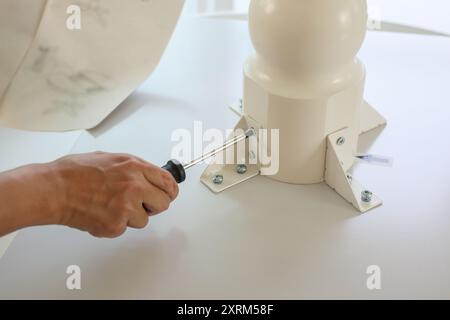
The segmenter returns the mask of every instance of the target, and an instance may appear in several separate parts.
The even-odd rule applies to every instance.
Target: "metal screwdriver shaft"
[[[254,129],[248,129],[244,134],[237,136],[232,139],[228,140],[222,147],[215,149],[188,163],[183,165],[184,169],[186,170],[204,161],[237,144],[242,141],[243,141],[252,136],[256,134]]]
[[[182,183],[186,178],[186,170],[193,167],[198,164],[224,151],[240,142],[245,140],[252,136],[256,135],[255,129],[251,128],[246,130],[244,134],[235,137],[226,142],[222,147],[213,150],[190,162],[185,164],[181,164],[178,160],[171,160],[162,168],[170,172],[175,179],[178,183]]]

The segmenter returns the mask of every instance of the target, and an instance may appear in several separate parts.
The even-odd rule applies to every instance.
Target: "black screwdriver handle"
[[[172,174],[172,175],[178,184],[183,183],[186,179],[186,173],[184,168],[182,164],[177,160],[170,160],[166,165],[161,168],[165,170]]]

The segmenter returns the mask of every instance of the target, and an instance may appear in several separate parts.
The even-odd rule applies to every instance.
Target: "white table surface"
[[[279,183],[260,177],[215,196],[200,183],[199,177],[204,167],[195,168],[181,187],[180,196],[169,212],[153,219],[147,230],[129,232],[118,240],[98,240],[78,231],[60,227],[33,228],[21,232],[0,262],[0,298],[266,298],[450,298],[450,169],[450,149],[448,125],[450,118],[450,43],[448,39],[406,35],[370,33],[360,55],[367,65],[368,75],[366,99],[390,120],[385,131],[372,132],[361,139],[361,149],[395,158],[394,168],[359,166],[355,176],[384,199],[383,206],[362,216],[326,185],[298,186]],[[237,120],[226,106],[242,96],[242,62],[252,50],[244,23],[183,18],[166,53],[154,75],[99,128],[81,137],[73,151],[81,152],[99,149],[108,151],[133,153],[162,165],[170,155],[172,130],[176,128],[192,129],[194,120],[202,120],[206,128],[231,128]],[[66,267],[74,263],[82,268],[82,291],[66,290]],[[382,269],[382,291],[369,291],[366,287],[366,267],[377,264]]]

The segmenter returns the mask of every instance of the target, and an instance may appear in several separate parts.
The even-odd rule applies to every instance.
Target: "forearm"
[[[57,176],[54,175],[49,165],[31,165],[0,174],[0,237],[23,228],[39,225],[59,224],[58,217],[61,209],[59,204],[61,196],[58,192],[58,183]]]
[[[94,236],[113,238],[122,235],[128,227],[135,228],[146,228],[150,216],[164,212],[178,195],[178,184],[169,172],[133,156],[122,154],[100,153],[67,156],[48,164],[30,165],[0,174],[0,237],[23,228],[41,225],[62,225],[88,232]]]

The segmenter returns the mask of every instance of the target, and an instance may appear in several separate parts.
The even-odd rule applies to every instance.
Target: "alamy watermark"
[[[215,157],[204,161],[206,162],[222,165],[247,164],[261,165],[261,175],[274,175],[278,173],[279,169],[279,129],[254,129],[255,135],[249,136],[248,139],[241,141],[235,145],[231,145],[228,149]],[[227,130],[222,130],[213,128],[205,130],[202,121],[195,121],[193,130],[182,128],[173,131],[171,139],[175,144],[172,149],[171,157],[184,163],[188,163],[194,159],[199,158],[203,155],[220,147],[232,137],[240,136],[245,134],[245,129]]]
[[[81,268],[77,265],[70,265],[72,266],[68,266],[66,270],[66,274],[69,275],[66,280],[66,288],[69,290],[81,290]]]
[[[68,16],[66,20],[66,25],[67,29],[72,30],[80,30],[81,28],[81,10],[80,6],[76,5],[70,5],[69,7],[68,5],[66,12]]]
[[[376,265],[372,265],[367,267],[366,273],[369,275],[367,279],[366,284],[368,290],[380,290],[382,289],[381,282],[381,268]]]

